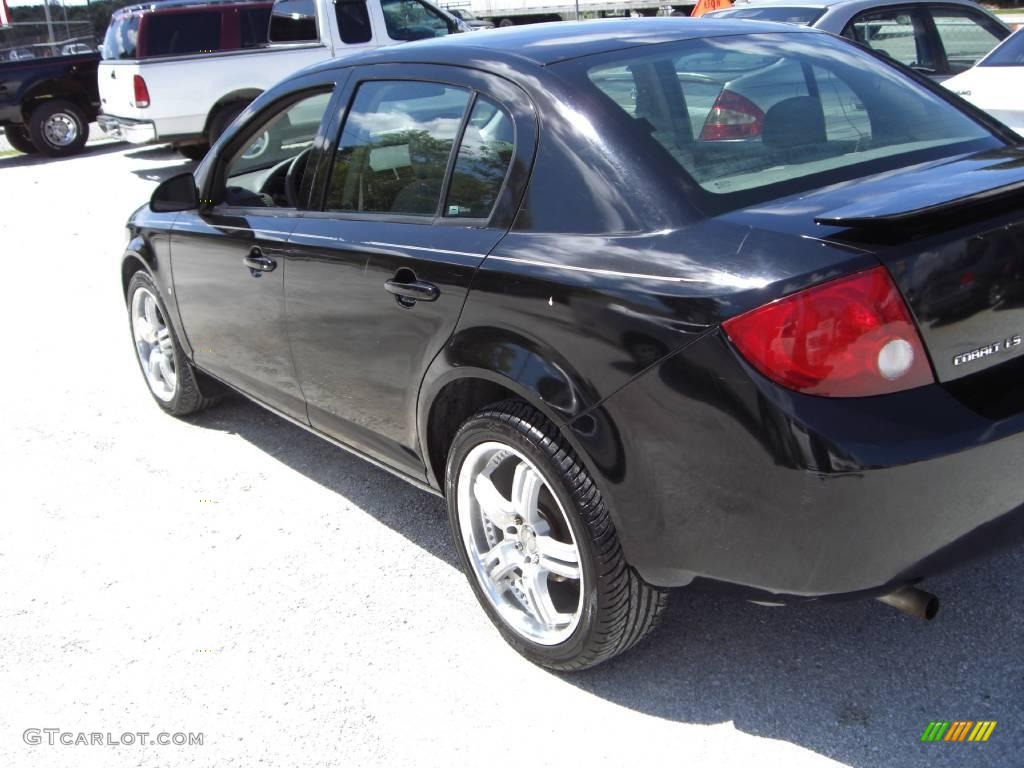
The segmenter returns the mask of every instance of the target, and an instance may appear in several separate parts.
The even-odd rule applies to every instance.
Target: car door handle
[[[264,272],[270,272],[276,269],[277,264],[276,260],[264,255],[262,251],[258,248],[253,248],[248,255],[244,257],[243,262],[250,270],[250,274],[254,277],[259,277]]]
[[[403,307],[411,307],[418,301],[434,301],[439,297],[440,291],[437,286],[431,283],[417,280],[409,270],[400,270],[395,277],[385,282],[385,289],[396,297],[396,301]]]

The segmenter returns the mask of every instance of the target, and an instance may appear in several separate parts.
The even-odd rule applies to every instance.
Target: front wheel
[[[72,102],[61,99],[52,99],[40,103],[29,116],[28,127],[32,143],[42,154],[52,157],[62,157],[76,154],[84,148],[89,135],[89,126],[87,117],[80,107]]]
[[[450,522],[464,570],[481,605],[508,643],[529,660],[553,670],[570,671],[594,666],[634,646],[656,626],[667,602],[668,593],[646,584],[627,563],[603,498],[586,469],[548,419],[524,402],[511,400],[485,409],[466,422],[455,437],[446,468],[446,492]]]
[[[26,128],[21,125],[8,125],[5,129],[5,135],[8,142],[14,149],[24,154],[37,154],[38,150],[33,143]]]
[[[175,416],[189,415],[205,409],[217,401],[219,397],[204,397],[197,381],[197,373],[185,355],[168,320],[168,314],[158,288],[148,273],[140,270],[130,280],[127,295],[131,335],[142,374],[154,399],[162,409]]]

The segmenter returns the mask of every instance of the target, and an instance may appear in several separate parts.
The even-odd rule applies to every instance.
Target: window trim
[[[505,78],[468,67],[455,65],[410,65],[390,63],[360,66],[343,89],[344,108],[335,107],[336,118],[328,130],[329,141],[323,147],[309,207],[301,215],[314,217],[366,222],[508,229],[512,226],[526,192],[539,140],[539,123],[535,106],[527,94],[520,86]],[[439,206],[434,216],[373,212],[335,211],[326,210],[329,179],[338,143],[360,86],[371,81],[400,81],[423,82],[461,88],[471,94],[458,136],[459,144],[453,145]],[[445,217],[443,211],[459,145],[478,93],[501,107],[511,119],[514,138],[513,153],[502,184],[488,217]]]

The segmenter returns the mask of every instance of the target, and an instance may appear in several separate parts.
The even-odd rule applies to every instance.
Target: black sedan
[[[173,415],[195,414],[230,388],[448,501],[453,536],[470,584],[499,631],[524,656],[553,669],[583,669],[632,647],[657,624],[670,590],[699,578],[729,583],[762,602],[859,593],[930,618],[938,603],[913,584],[966,556],[1021,537],[1024,487],[1016,475],[1024,460],[1024,310],[1015,301],[1024,231],[1024,151],[1001,125],[903,66],[826,33],[768,23],[658,18],[523,27],[384,49],[304,70],[257,99],[221,138],[195,172],[166,180],[131,218],[121,274],[138,361],[157,404]],[[998,274],[1001,291],[976,290]]]

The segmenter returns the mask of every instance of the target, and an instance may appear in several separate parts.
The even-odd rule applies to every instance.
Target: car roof
[[[627,18],[533,24],[458,34],[376,49],[365,54],[319,64],[306,71],[320,71],[352,65],[408,62],[462,65],[468,61],[496,64],[527,60],[541,66],[580,57],[649,45],[690,39],[761,33],[808,34],[825,34],[818,31],[786,24],[748,20],[671,17],[649,17],[637,19]]]
[[[274,0],[160,0],[160,2],[154,2],[142,3],[123,7],[114,11],[112,15],[147,11],[152,12],[157,12],[170,9],[178,9],[190,7],[200,8],[213,7],[236,6],[259,4],[271,5]]]
[[[972,0],[898,0],[898,2],[887,2],[887,0],[738,0],[731,8],[762,7],[807,7],[811,8],[832,9],[844,8],[852,10],[859,10],[877,7],[881,8],[895,6],[923,4],[937,4],[960,5],[974,7],[980,6]]]

